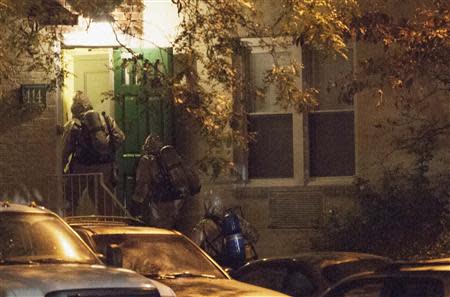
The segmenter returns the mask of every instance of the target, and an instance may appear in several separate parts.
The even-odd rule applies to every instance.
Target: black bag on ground
[[[81,163],[90,165],[92,164],[112,162],[114,159],[114,154],[110,142],[110,138],[105,124],[106,119],[97,112],[93,110],[89,110],[82,115],[80,131],[77,148],[77,158]]]
[[[186,167],[183,163],[183,161],[180,156],[176,151],[174,147],[170,145],[167,145],[161,148],[158,158],[162,172],[170,186],[175,193],[173,199],[183,199],[196,194],[200,192],[201,187],[199,178],[197,174],[192,170]]]

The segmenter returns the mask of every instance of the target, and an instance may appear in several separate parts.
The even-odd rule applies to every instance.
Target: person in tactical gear
[[[106,195],[99,192],[98,179],[94,176],[89,176],[90,173],[101,173],[104,185],[113,193],[117,182],[116,151],[125,139],[125,135],[115,122],[113,118],[104,113],[100,114],[94,110],[88,97],[79,90],[73,98],[73,103],[71,107],[72,119],[64,125],[63,140],[62,159],[67,181],[66,201],[67,205],[66,210],[66,215],[75,215],[81,196],[87,193],[90,199],[94,202],[96,209],[96,214],[112,214],[114,206],[105,204]]]
[[[164,145],[159,136],[155,134],[149,134],[142,147],[142,154],[137,165],[135,183],[135,188],[131,204],[131,214],[139,218],[151,226],[161,227],[170,229],[175,228],[177,219],[186,197],[168,197],[174,194],[172,190],[173,185],[167,182],[167,178],[162,170],[162,165],[159,156]]]
[[[240,214],[232,208],[226,210],[219,195],[211,190],[206,198],[204,202],[205,214],[193,229],[190,238],[204,250],[222,266],[235,269],[242,265],[247,261],[256,259],[257,255],[253,245],[259,240],[259,235],[256,229]]]

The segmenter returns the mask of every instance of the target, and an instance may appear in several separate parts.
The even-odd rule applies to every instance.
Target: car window
[[[440,280],[431,278],[415,277],[385,277],[387,278],[367,279],[359,280],[348,283],[344,283],[328,292],[324,297],[444,297],[444,286]]]
[[[316,288],[312,281],[313,280],[301,270],[296,269],[294,270],[289,270],[289,271],[284,281],[283,290],[282,292],[291,296],[302,297],[312,296],[316,289]]]
[[[86,244],[92,249],[94,249],[93,244],[91,241],[90,237],[85,230],[81,230],[74,228],[74,229]]]
[[[238,279],[241,281],[263,287],[278,291],[282,291],[284,288],[284,283],[287,276],[288,271],[287,267],[277,266],[271,266],[255,265],[252,269],[241,275]]]
[[[222,272],[194,245],[182,236],[177,235],[163,234],[99,234],[92,237],[96,247],[96,251],[105,254],[107,246],[111,244],[118,244],[122,250],[123,260],[123,267],[131,269],[148,276],[161,275],[167,275],[177,273],[188,272],[194,274],[202,274],[211,275],[218,278],[225,278]]]
[[[15,213],[0,213],[0,232],[2,239],[0,242],[0,264],[10,264],[22,262],[33,262],[46,263],[61,262],[78,263],[97,264],[98,261],[71,229],[64,224],[60,219],[53,215],[45,214]]]
[[[16,256],[25,256],[29,254],[32,247],[31,243],[28,239],[27,223],[18,221],[13,227],[11,224],[0,224],[0,234],[2,235],[2,239],[0,243],[0,255],[4,258],[8,258]]]

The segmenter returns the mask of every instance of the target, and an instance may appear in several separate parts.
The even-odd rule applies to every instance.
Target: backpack
[[[113,162],[115,153],[112,144],[111,145],[107,125],[108,125],[106,117],[102,116],[97,112],[93,110],[90,110],[85,112],[82,116],[80,123],[78,141],[76,156],[78,161],[83,164],[89,165],[103,163]]]
[[[173,200],[186,198],[191,195],[194,195],[200,192],[201,187],[199,177],[193,170],[186,167],[183,162],[180,156],[176,151],[174,147],[170,145],[166,145],[161,148],[157,157],[162,174],[167,183],[171,189],[172,195],[171,194]]]

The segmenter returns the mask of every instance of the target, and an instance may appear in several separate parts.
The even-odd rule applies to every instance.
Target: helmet
[[[153,154],[159,152],[160,150],[163,146],[163,144],[159,136],[151,133],[151,134],[148,135],[142,147],[142,150],[144,154]]]
[[[224,214],[225,209],[221,198],[217,193],[213,192],[213,190],[210,190],[208,197],[205,199],[204,204],[206,214],[208,215],[222,218]]]
[[[71,108],[71,110],[73,117],[77,118],[81,118],[82,113],[83,113],[89,110],[92,110],[93,108],[89,98],[82,92],[78,90],[73,98],[73,102]]]

